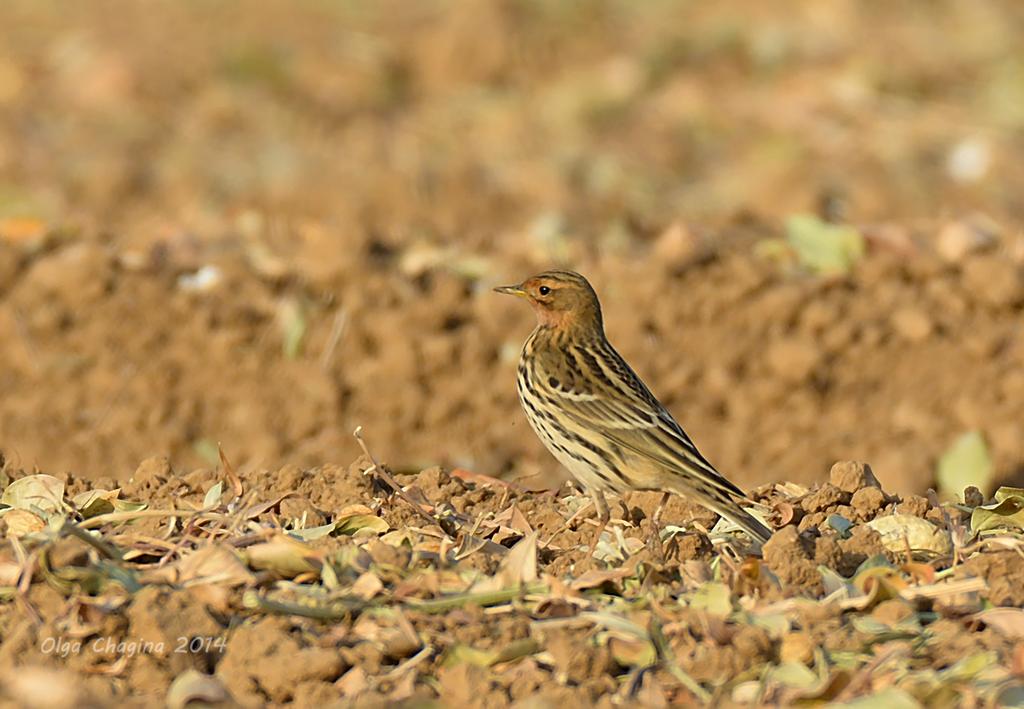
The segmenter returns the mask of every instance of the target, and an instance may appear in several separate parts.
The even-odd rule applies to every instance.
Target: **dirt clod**
[[[829,472],[829,481],[831,485],[838,489],[851,494],[860,491],[864,488],[875,488],[880,490],[881,487],[870,466],[864,463],[852,461],[841,461],[833,464]]]

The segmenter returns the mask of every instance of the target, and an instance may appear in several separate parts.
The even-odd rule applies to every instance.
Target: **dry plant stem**
[[[243,603],[246,607],[272,613],[287,615],[295,615],[322,620],[339,620],[348,617],[357,607],[334,608],[325,606],[311,606],[274,600],[263,597],[254,592],[250,591],[243,596]]]
[[[75,537],[84,543],[94,548],[106,557],[117,560],[123,560],[123,553],[115,546],[99,538],[89,534],[74,523],[66,521],[61,529],[61,534]]]
[[[594,564],[594,554],[599,543],[602,534],[606,528],[610,520],[610,513],[607,502],[602,491],[594,490],[590,492],[597,511],[597,526],[592,537],[589,547],[587,555],[583,563],[582,568],[591,568]]]
[[[379,681],[391,681],[399,678],[409,671],[413,669],[431,656],[435,650],[433,646],[428,644],[424,646],[421,650],[414,655],[398,665],[380,678]]]
[[[489,606],[508,602],[527,595],[544,593],[548,591],[547,585],[542,583],[536,583],[519,587],[476,593],[467,593],[434,599],[419,601],[408,601],[408,606],[414,610],[429,613],[439,613],[468,605]]]
[[[347,322],[347,310],[343,307],[339,307],[335,314],[332,324],[331,330],[320,360],[321,369],[324,371],[328,370],[333,359],[335,351],[343,333]]]
[[[372,469],[364,472],[374,472],[388,484],[402,500],[409,504],[419,515],[434,525],[438,526],[447,537],[443,527],[439,521],[422,509],[384,468],[380,466],[369,450],[362,437],[362,427],[358,425],[353,434],[365,455],[371,460]]]
[[[92,517],[76,524],[80,529],[87,530],[97,528],[109,523],[125,522],[147,517],[165,517],[212,516],[216,517],[221,516],[213,513],[199,511],[193,512],[182,510],[140,510],[131,512],[116,512],[99,515]]]
[[[595,506],[592,499],[574,512],[569,518],[564,521],[548,539],[540,544],[540,548],[547,548],[554,540],[557,536],[570,527],[573,521],[580,516],[590,511]]]

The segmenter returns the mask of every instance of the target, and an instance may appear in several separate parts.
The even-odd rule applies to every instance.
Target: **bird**
[[[709,509],[740,527],[758,547],[770,539],[771,531],[740,505],[751,502],[743,490],[716,470],[673,417],[607,340],[599,297],[585,277],[571,270],[547,270],[516,285],[496,287],[494,291],[527,300],[537,316],[537,325],[524,343],[517,368],[517,391],[528,421],[542,443],[591,497],[597,513],[598,526],[592,538],[587,559],[591,559],[610,517],[605,492],[620,495],[632,491],[661,491],[663,495],[652,520],[657,530],[663,508],[671,494],[678,494]]]

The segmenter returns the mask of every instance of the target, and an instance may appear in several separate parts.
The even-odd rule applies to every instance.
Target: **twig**
[[[259,610],[264,612],[288,615],[296,615],[315,619],[328,620],[339,620],[348,617],[351,613],[360,609],[363,603],[348,605],[334,604],[330,606],[322,606],[304,605],[270,599],[260,595],[253,591],[247,591],[243,596],[243,605],[247,608]]]
[[[390,486],[400,498],[408,504],[422,517],[434,525],[439,526],[447,539],[448,535],[440,521],[422,509],[395,480],[392,475],[381,466],[370,452],[362,437],[362,426],[357,426],[353,433],[363,452],[371,462],[372,467],[363,473],[374,472]]]
[[[61,534],[66,534],[76,538],[95,549],[108,558],[118,560],[123,560],[123,553],[117,547],[102,539],[89,534],[73,522],[66,521],[61,529]]]
[[[559,527],[548,539],[539,545],[539,549],[547,549],[557,536],[569,528],[572,522],[581,515],[590,511],[594,506],[593,500],[588,500],[588,502],[579,508],[567,519]]]
[[[406,601],[407,605],[415,610],[428,613],[439,613],[472,604],[483,607],[496,605],[514,600],[526,595],[544,593],[548,591],[548,585],[541,583],[536,583],[518,587],[484,592],[459,594],[428,600]]]
[[[427,644],[421,650],[379,678],[377,682],[382,682],[394,680],[399,678],[414,668],[432,655],[434,651],[434,646]]]
[[[203,516],[211,518],[223,517],[223,514],[199,510],[194,511],[180,510],[138,510],[138,511],[106,513],[89,518],[76,524],[81,529],[94,529],[108,523],[124,522],[147,517],[196,517]]]
[[[904,598],[910,600],[921,598],[933,599],[963,593],[987,591],[988,585],[984,578],[967,578],[960,580],[937,583],[921,586],[908,587],[902,590],[899,595]]]

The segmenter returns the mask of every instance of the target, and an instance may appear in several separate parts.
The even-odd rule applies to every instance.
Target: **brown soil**
[[[0,693],[43,705],[51,695],[78,704],[145,704],[162,700],[175,680],[194,670],[209,686],[197,694],[247,706],[354,702],[360,706],[436,698],[446,705],[502,706],[521,700],[583,704],[693,702],[693,681],[706,693],[742,703],[755,679],[765,701],[858,696],[872,687],[895,685],[926,702],[952,691],[1002,692],[1014,684],[972,685],[977,671],[956,665],[967,658],[1010,666],[1016,659],[1019,620],[986,617],[983,603],[1019,608],[1024,557],[1013,551],[966,549],[952,576],[960,582],[985,579],[980,591],[913,595],[915,584],[927,584],[955,561],[934,553],[928,563],[885,549],[877,532],[863,524],[917,503],[879,490],[867,466],[838,463],[820,488],[768,485],[757,493],[781,527],[764,548],[764,558],[734,556],[745,546],[713,532],[714,546],[701,530],[715,519],[674,499],[665,521],[690,528],[658,549],[646,543],[645,520],[658,496],[636,493],[621,507],[606,538],[624,557],[583,573],[588,519],[563,527],[580,499],[574,495],[521,491],[495,479],[468,482],[436,468],[397,478],[428,514],[447,518],[454,532],[446,553],[440,528],[388,493],[366,458],[349,465],[253,472],[241,475],[242,499],[220,510],[244,510],[251,500],[268,501],[250,516],[248,536],[237,537],[236,552],[243,555],[271,529],[338,519],[337,511],[364,504],[394,532],[320,537],[308,544],[308,559],[333,560],[335,592],[315,584],[322,574],[267,570],[225,582],[220,566],[206,566],[203,582],[153,555],[153,539],[166,536],[166,518],[110,527],[103,538],[123,549],[148,550],[123,568],[145,584],[131,595],[108,582],[87,593],[86,580],[98,562],[80,542],[67,537],[50,548],[47,559],[60,584],[39,573],[15,603],[0,605],[0,667],[43,683],[45,689],[6,679]],[[144,462],[122,491],[124,499],[145,499],[151,509],[201,507],[207,492],[216,482],[233,486],[225,472],[203,470],[182,476],[157,459]],[[417,604],[462,593],[477,579],[506,575],[503,553],[532,531],[539,532],[538,574],[543,587],[512,594],[499,603],[456,601],[437,614]],[[856,525],[841,535],[826,518],[850,512],[848,489],[858,498],[875,489],[883,503],[858,510]],[[829,680],[813,689],[775,675],[794,664],[822,671]],[[175,543],[171,556],[204,549],[203,535],[231,525],[199,525]],[[971,511],[925,502],[922,514],[956,528]],[[833,569],[866,596],[836,596],[820,568]],[[348,603],[329,622],[303,616]],[[269,602],[292,604],[292,610],[249,602],[253,590]],[[935,687],[921,678],[930,670],[950,675]],[[90,488],[80,479],[67,479],[69,496]],[[655,632],[664,638],[665,655],[653,655]],[[715,603],[713,579],[721,579],[725,595]],[[459,557],[471,533],[477,550]],[[881,670],[870,661],[886,655]]]
[[[1022,211],[1010,186],[1024,163],[1006,94],[1017,76],[999,52],[1012,49],[1021,17],[1012,3],[986,14],[948,5],[930,9],[928,22],[901,22],[903,9],[805,3],[747,25],[747,3],[715,3],[676,22],[669,7],[631,10],[633,32],[619,33],[605,6],[553,15],[528,3],[469,3],[450,13],[341,10],[272,1],[227,22],[230,2],[208,18],[160,0],[140,11],[61,11],[22,2],[0,25],[33,27],[0,61],[0,327],[0,448],[23,466],[124,480],[139,459],[165,453],[181,469],[211,464],[219,441],[241,466],[311,465],[359,454],[349,432],[361,424],[376,449],[407,470],[440,463],[547,483],[559,474],[518,413],[513,390],[514,355],[532,325],[528,311],[489,292],[489,287],[562,262],[590,275],[604,300],[610,337],[721,469],[745,485],[783,479],[810,482],[835,459],[867,458],[890,490],[921,493],[931,483],[935,458],[965,429],[983,430],[1003,477],[1014,478],[1024,461],[1020,246],[1013,226]],[[780,234],[786,216],[813,209],[822,197],[870,236],[871,256],[847,278],[825,279],[796,274],[758,256],[757,241]],[[945,162],[963,140],[990,157],[987,171],[971,181],[953,179]],[[221,269],[221,280],[208,290],[188,290],[180,281],[205,265]],[[994,216],[920,220],[940,204],[953,215],[983,210]],[[282,323],[306,323],[286,355]],[[1002,236],[988,250],[971,251],[991,235]]]

